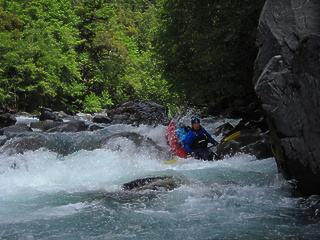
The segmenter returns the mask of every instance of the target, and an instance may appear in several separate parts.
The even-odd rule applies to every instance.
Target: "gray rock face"
[[[289,1],[279,0],[267,0],[259,20],[259,32],[257,41],[260,49],[255,65],[254,88],[268,117],[272,147],[278,166],[286,179],[295,179],[300,193],[307,195],[320,193],[320,150],[319,146],[320,138],[320,20],[320,0],[293,0]]]

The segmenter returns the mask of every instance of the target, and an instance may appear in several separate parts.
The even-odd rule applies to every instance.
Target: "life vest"
[[[189,126],[185,126],[183,127],[179,126],[176,131],[176,134],[181,144],[183,144],[184,141],[187,134],[190,130],[191,128]]]
[[[198,134],[193,128],[192,130],[193,132],[196,136],[196,140],[191,144],[191,148],[197,149],[201,148],[199,149],[206,149],[209,141],[208,142],[208,137],[206,135],[202,130],[201,133],[202,134]]]

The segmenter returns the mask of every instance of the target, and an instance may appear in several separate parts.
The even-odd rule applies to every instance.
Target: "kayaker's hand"
[[[212,141],[210,142],[214,145],[212,146],[218,146],[220,144],[216,141]]]
[[[192,152],[187,155],[188,159],[190,157],[195,157],[196,156],[194,152]]]

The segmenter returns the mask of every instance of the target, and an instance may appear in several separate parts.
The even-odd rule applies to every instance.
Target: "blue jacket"
[[[196,152],[204,149],[194,148],[192,147],[193,143],[197,140],[198,136],[202,136],[205,135],[207,140],[207,142],[211,142],[212,143],[216,142],[214,138],[203,128],[201,126],[200,130],[196,131],[196,130],[192,128],[187,134],[184,141],[184,148],[187,154],[189,154],[193,152]],[[206,150],[206,147],[205,148]]]
[[[189,127],[181,127],[179,126],[176,131],[176,133],[175,131],[177,137],[181,143],[183,143],[188,132],[191,128]]]

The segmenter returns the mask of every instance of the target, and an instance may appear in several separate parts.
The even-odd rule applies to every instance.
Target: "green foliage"
[[[157,50],[163,64],[165,78],[172,84],[174,91],[185,97],[185,101],[197,106],[208,106],[211,110],[216,109],[220,111],[224,108],[237,108],[245,106],[252,100],[254,93],[251,85],[254,59],[256,55],[255,42],[255,36],[258,22],[258,18],[264,2],[255,0],[233,1],[229,0],[219,1],[205,0],[201,1],[167,0],[163,4],[161,19],[161,28],[159,32]]]
[[[93,92],[98,96],[103,98],[103,92],[107,92],[110,99],[104,107],[137,98],[165,103],[169,102],[172,98],[165,80],[161,77],[160,70],[155,66],[157,61],[153,57],[153,41],[157,25],[157,13],[158,9],[155,3],[140,0],[122,1],[118,0],[103,4],[93,6],[88,4],[93,1],[82,1],[83,5],[76,10],[82,22],[80,26],[82,37],[87,40],[78,47],[79,51],[84,52],[86,57],[81,59],[82,64],[80,68],[83,76],[86,80],[86,87],[88,92]]]
[[[0,99],[2,106],[32,112],[43,106],[71,112],[81,111],[94,112],[131,99],[141,99],[154,101],[166,105],[173,111],[177,105],[189,104],[219,109],[226,104],[230,107],[244,106],[252,94],[251,79],[253,62],[256,52],[254,48],[255,32],[258,16],[264,0],[223,1],[213,0],[194,1],[188,0],[61,0],[57,1],[45,0],[0,0]]]
[[[65,101],[69,98],[76,97],[79,93],[79,84],[80,76],[78,72],[78,65],[76,61],[76,57],[75,46],[79,43],[78,32],[74,25],[77,21],[76,16],[70,10],[72,6],[67,0],[57,2],[46,0],[37,1],[31,1],[17,8],[17,4],[9,5],[7,3],[7,8],[13,7],[19,16],[15,19],[23,19],[23,27],[19,27],[19,35],[15,32],[2,30],[0,46],[3,54],[0,60],[2,82],[1,87],[4,92],[9,93],[2,105],[20,109],[31,111],[41,105],[59,107],[69,111],[69,106],[72,101]]]
[[[110,98],[108,91],[103,91],[101,97],[96,95],[94,92],[93,94],[93,92],[86,96],[83,103],[83,111],[90,113],[98,112],[102,110],[104,106],[109,106],[113,105],[112,101]]]

